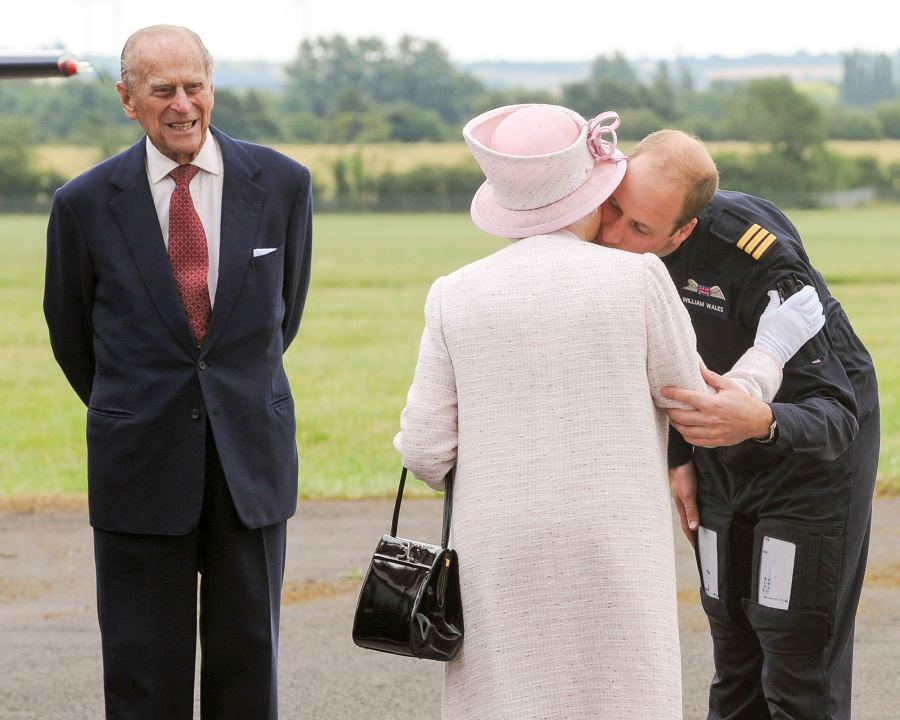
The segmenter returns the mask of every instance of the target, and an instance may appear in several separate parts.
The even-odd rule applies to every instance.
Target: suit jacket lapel
[[[214,306],[204,346],[211,347],[227,324],[228,317],[240,292],[251,263],[252,251],[259,228],[260,214],[265,201],[266,190],[252,180],[261,168],[237,142],[215,129],[211,128],[221,147],[224,167],[218,282]]]
[[[145,170],[145,138],[124,153],[110,181],[122,191],[110,202],[110,210],[128,244],[142,283],[164,322],[177,342],[192,356],[197,355],[197,350],[166,251]]]

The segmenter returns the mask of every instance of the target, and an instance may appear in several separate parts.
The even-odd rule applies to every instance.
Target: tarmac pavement
[[[442,664],[358,649],[349,635],[358,589],[377,539],[389,529],[392,501],[306,501],[289,524],[287,561],[281,626],[280,707],[282,720],[439,720]],[[0,720],[90,720],[103,718],[102,670],[94,593],[92,537],[84,509],[25,509],[0,511]],[[854,720],[899,720],[900,709],[900,498],[877,498],[868,571],[858,618],[853,698]],[[706,621],[699,604],[693,558],[685,540],[676,538],[683,673],[685,720],[705,717],[706,688],[712,673],[711,648]],[[399,535],[420,540],[439,540],[440,501],[407,499],[401,512]]]

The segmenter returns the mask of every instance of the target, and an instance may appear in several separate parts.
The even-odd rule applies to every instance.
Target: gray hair
[[[121,80],[127,90],[131,93],[137,80],[137,76],[134,66],[134,50],[138,40],[146,35],[150,35],[177,32],[185,34],[194,41],[201,52],[203,64],[208,77],[212,77],[214,66],[214,59],[198,35],[188,28],[170,25],[155,25],[135,31],[127,40],[123,48],[120,60]]]

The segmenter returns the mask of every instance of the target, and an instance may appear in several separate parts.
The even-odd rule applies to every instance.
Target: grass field
[[[391,494],[399,467],[391,442],[414,368],[422,325],[422,304],[433,278],[500,247],[503,243],[476,230],[465,215],[321,215],[316,222],[312,286],[300,334],[285,358],[296,399],[301,465],[301,493],[308,497],[353,497]],[[84,410],[51,358],[41,311],[45,218],[37,216],[0,216],[0,250],[5,258],[0,270],[0,455],[0,496],[81,493],[85,490]],[[900,206],[849,211],[792,212],[815,264],[826,274],[833,293],[842,301],[857,330],[875,357],[881,387],[883,435],[879,485],[882,490],[900,491],[900,298]]]

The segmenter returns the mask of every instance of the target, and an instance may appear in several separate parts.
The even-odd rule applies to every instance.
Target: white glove
[[[754,347],[770,355],[782,366],[810,339],[822,328],[825,322],[823,307],[813,286],[807,285],[782,303],[777,292],[771,289],[767,294],[771,300],[759,320]]]

